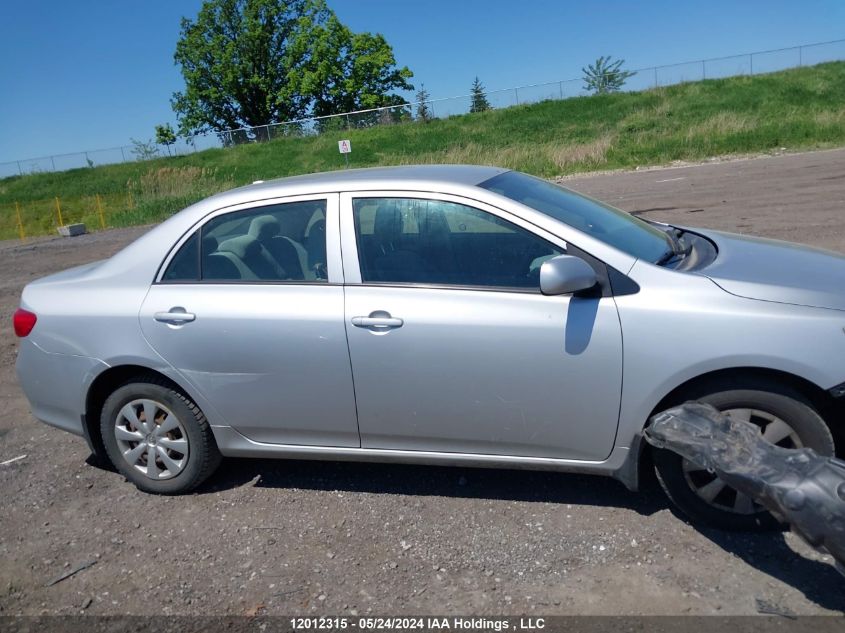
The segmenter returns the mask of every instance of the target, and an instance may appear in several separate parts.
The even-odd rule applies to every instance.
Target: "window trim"
[[[172,246],[157,270],[153,285],[305,285],[322,287],[326,286],[343,285],[344,281],[340,244],[339,194],[334,192],[267,198],[214,209],[194,223]],[[326,254],[328,273],[328,279],[323,281],[301,280],[209,280],[204,279],[170,281],[162,279],[172,260],[186,242],[209,222],[223,215],[283,204],[324,200],[326,204]],[[201,257],[201,248],[198,248],[198,257]]]
[[[398,198],[428,200],[458,204],[492,215],[517,226],[540,239],[548,242],[566,252],[568,246],[564,239],[504,209],[479,200],[459,195],[436,192],[401,190],[372,190],[364,191],[345,192],[340,194],[340,235],[343,270],[346,285],[381,288],[408,288],[500,292],[518,294],[541,294],[539,289],[501,286],[486,286],[398,282],[362,282],[358,247],[354,223],[354,201],[358,199],[387,198]]]

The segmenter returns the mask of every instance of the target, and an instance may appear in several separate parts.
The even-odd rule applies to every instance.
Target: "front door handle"
[[[159,322],[177,325],[192,322],[196,319],[196,315],[188,312],[182,307],[172,307],[168,312],[158,312],[154,313],[153,318]]]
[[[391,316],[388,312],[382,311],[376,311],[367,316],[358,316],[352,317],[351,321],[354,326],[364,328],[370,329],[374,331],[383,331],[402,327],[404,323],[403,319]]]

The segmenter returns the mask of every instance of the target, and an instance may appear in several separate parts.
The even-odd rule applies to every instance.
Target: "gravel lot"
[[[109,255],[142,233],[144,228],[110,231],[78,238],[0,243],[0,404],[0,462],[25,454],[25,458],[0,467],[0,614],[411,614],[501,614],[751,614],[767,610],[799,614],[841,613],[845,607],[845,581],[828,562],[790,534],[738,535],[696,529],[674,515],[653,479],[636,495],[610,479],[546,473],[365,464],[229,460],[209,483],[192,496],[169,498],[141,494],[117,474],[88,465],[84,441],[34,421],[13,375],[16,344],[8,323],[23,285],[32,278]],[[649,218],[793,240],[845,252],[845,150],[572,178],[567,185]],[[95,564],[52,586],[45,586],[61,574],[92,560]]]

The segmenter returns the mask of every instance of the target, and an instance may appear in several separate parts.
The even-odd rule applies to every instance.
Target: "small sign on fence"
[[[347,139],[338,141],[339,152],[344,156],[345,160],[345,166],[348,170],[349,166],[349,155],[351,152],[351,141]]]

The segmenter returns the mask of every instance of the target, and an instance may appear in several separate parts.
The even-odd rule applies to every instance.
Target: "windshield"
[[[671,239],[665,232],[625,212],[544,180],[518,172],[509,171],[482,182],[479,186],[532,208],[545,214],[633,256],[653,263],[663,260],[674,251]]]

